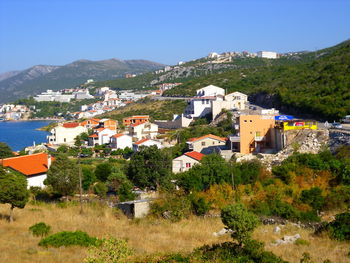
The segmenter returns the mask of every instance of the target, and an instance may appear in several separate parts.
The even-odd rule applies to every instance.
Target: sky
[[[22,70],[35,65],[64,65],[79,59],[99,60],[113,58],[124,59],[145,59],[170,65],[206,56],[209,52],[242,51],[256,52],[262,50],[282,52],[308,50],[312,51],[334,45],[350,38],[350,0],[240,0],[128,0],[0,0],[0,73],[15,70]]]

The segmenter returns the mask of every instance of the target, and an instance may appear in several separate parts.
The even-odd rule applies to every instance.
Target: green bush
[[[106,197],[106,194],[108,190],[108,188],[105,183],[101,182],[99,182],[95,184],[93,188],[95,195],[96,193],[99,197],[103,198]]]
[[[35,224],[30,227],[29,226],[29,231],[35,236],[41,236],[39,237],[47,236],[49,233],[51,229],[51,227],[43,222],[38,222],[40,223]]]
[[[68,231],[64,231],[49,236],[43,239],[39,242],[39,246],[48,247],[52,247],[73,246],[83,246],[85,247],[90,246],[94,246],[99,245],[101,241],[97,238],[93,237],[90,237],[86,232],[78,231],[72,232]]]
[[[308,190],[304,190],[301,192],[300,201],[311,206],[315,211],[319,211],[323,207],[325,200],[323,196],[322,195],[322,190],[318,187],[314,187]]]
[[[198,197],[193,197],[191,201],[192,205],[193,211],[196,215],[201,216],[205,215],[210,209],[211,207],[209,203],[202,197],[196,198]]]
[[[338,240],[345,241],[349,241],[350,239],[350,212],[343,212],[345,213],[338,214],[336,215],[335,220],[330,223],[329,224],[329,229],[331,237]]]

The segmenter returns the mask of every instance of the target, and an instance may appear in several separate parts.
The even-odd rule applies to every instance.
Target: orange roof
[[[27,176],[28,177],[39,174],[46,173],[48,169],[48,154],[46,153],[37,153],[39,154],[35,154],[15,157],[7,158],[2,160],[1,163],[4,167],[9,167]],[[54,159],[53,157],[52,160]]]
[[[126,119],[149,119],[149,115],[132,115],[134,116],[123,118]]]
[[[200,136],[202,137],[192,138],[188,139],[189,142],[192,142],[201,140],[207,138],[209,138],[222,141],[226,141],[227,139],[228,138],[216,136],[211,134],[207,134],[209,135]]]
[[[149,140],[148,138],[144,138],[146,139],[142,139],[134,143],[134,144],[138,145],[143,143]]]
[[[185,155],[194,159],[198,161],[200,161],[205,155],[201,153],[194,151],[190,151],[192,152],[186,152]]]
[[[63,126],[65,128],[74,128],[80,125],[79,123],[74,122],[72,123],[64,123]]]
[[[99,136],[97,134],[93,134],[88,137],[94,138],[97,138]]]
[[[124,134],[116,134],[112,136],[110,136],[116,138],[126,135]]]

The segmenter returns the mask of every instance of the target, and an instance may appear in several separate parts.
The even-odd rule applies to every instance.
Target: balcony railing
[[[255,136],[255,141],[260,142],[260,141],[264,141],[265,140],[265,136]]]

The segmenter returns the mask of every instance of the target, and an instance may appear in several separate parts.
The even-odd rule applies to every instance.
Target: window
[[[64,138],[64,142],[66,142],[66,138]]]
[[[260,137],[261,136],[261,132],[259,131],[258,130],[255,134],[256,137]]]
[[[186,163],[186,168],[191,168],[191,163]]]
[[[244,120],[244,122],[247,122],[247,120]]]
[[[252,122],[252,120],[249,121]]]
[[[215,145],[215,142],[213,140],[212,144]]]
[[[202,100],[202,104],[205,104],[205,100],[203,98]]]
[[[209,100],[207,98],[206,103],[207,104],[209,104]]]
[[[204,146],[207,144],[204,142],[202,142],[201,145]]]

